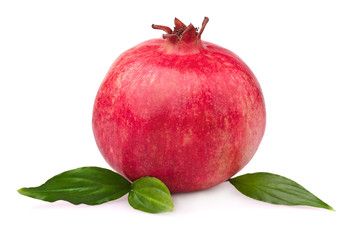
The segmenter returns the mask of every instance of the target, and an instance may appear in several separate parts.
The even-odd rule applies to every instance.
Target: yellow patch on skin
[[[189,132],[184,134],[183,139],[183,146],[184,146],[192,142],[192,136],[193,134],[191,129],[190,128]]]
[[[116,80],[117,87],[118,89],[121,88],[121,74],[118,74],[118,76]]]
[[[204,111],[205,117],[206,122],[210,122],[210,120],[209,116],[211,116],[211,112],[207,111]]]
[[[229,169],[231,167],[233,159],[232,156],[232,149],[229,147],[225,147],[220,154],[220,157],[218,157],[216,162],[217,164],[215,173],[219,176],[221,175],[225,175],[226,172],[227,174],[227,169]]]
[[[227,118],[224,119],[226,129],[230,128],[229,127],[229,123]]]

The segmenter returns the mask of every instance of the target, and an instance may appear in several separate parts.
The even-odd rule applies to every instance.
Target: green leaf
[[[130,191],[131,183],[115,172],[107,169],[96,167],[83,167],[64,172],[53,177],[47,181],[42,185],[38,187],[22,188],[18,190],[19,193],[24,195],[30,197],[50,202],[54,202],[58,200],[64,200],[76,205],[81,203],[89,205],[96,205],[113,200],[118,199]]]
[[[170,192],[164,183],[158,179],[153,177],[143,177],[138,179],[132,183],[131,190],[128,197],[129,204],[135,209],[150,213],[159,213],[173,211],[174,209],[174,205],[171,196]]]
[[[305,205],[314,207],[323,208],[334,211],[334,209],[330,206],[318,198],[299,184],[287,178],[274,174],[263,172],[256,173],[242,175],[234,178],[229,179],[229,182],[236,187],[238,191],[239,191],[245,195],[254,199],[274,204],[287,205]]]

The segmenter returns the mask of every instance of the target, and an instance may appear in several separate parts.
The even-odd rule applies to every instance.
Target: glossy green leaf
[[[132,183],[131,191],[129,193],[128,200],[130,205],[134,208],[145,212],[154,213],[159,213],[173,211],[174,209],[174,205],[171,196],[170,192],[164,183],[158,179],[153,177],[142,177]]]
[[[107,169],[96,167],[83,167],[64,172],[53,177],[47,181],[42,185],[38,187],[22,188],[18,190],[19,193],[24,195],[30,197],[50,202],[54,202],[58,200],[64,200],[74,204],[79,204],[96,205],[113,200],[118,199],[130,191],[131,183],[115,172]]]
[[[229,179],[229,182],[236,187],[238,191],[239,191],[245,195],[254,199],[274,204],[287,205],[304,205],[332,210],[334,210],[333,208],[318,198],[299,184],[287,178],[274,174],[263,172],[256,173],[242,175],[234,178]]]

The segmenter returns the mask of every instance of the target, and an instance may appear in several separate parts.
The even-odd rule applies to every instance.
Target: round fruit
[[[230,51],[217,45],[201,40],[201,36],[208,21],[206,17],[199,32],[192,24],[187,26],[175,18],[175,26],[174,30],[164,26],[152,25],[154,29],[164,30],[163,39],[153,39],[142,43],[121,54],[110,68],[98,91],[94,105],[93,116],[93,131],[99,150],[112,168],[132,181],[145,176],[157,177],[166,184],[172,193],[194,191],[212,187],[230,178],[246,165],[256,152],[264,133],[266,121],[265,106],[262,92],[256,77],[244,62],[236,55]]]

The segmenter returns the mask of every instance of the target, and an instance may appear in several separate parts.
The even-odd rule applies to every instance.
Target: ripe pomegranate
[[[154,39],[146,41],[128,50],[119,56],[109,70],[98,91],[94,105],[92,122],[94,135],[100,152],[112,168],[132,181],[144,176],[150,176],[158,178],[166,184],[172,193],[194,191],[208,188],[227,180],[245,166],[255,154],[264,134],[266,119],[263,95],[257,79],[245,63],[234,53],[217,45],[201,40],[201,36],[208,21],[206,17],[199,32],[191,23],[187,26],[175,17],[175,27],[173,31],[167,26],[151,25],[155,29],[165,30],[164,39]]]

